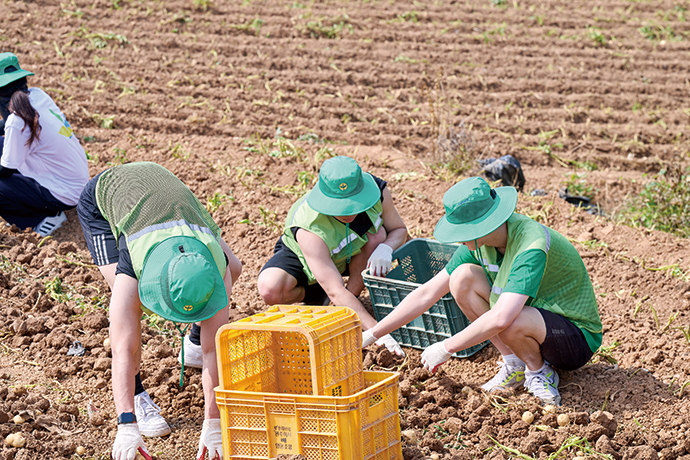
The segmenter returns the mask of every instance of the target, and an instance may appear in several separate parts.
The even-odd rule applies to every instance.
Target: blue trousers
[[[53,196],[50,191],[31,178],[16,173],[7,178],[0,178],[0,216],[6,221],[22,229],[35,226],[47,217],[55,216],[60,212],[74,207],[65,204]],[[4,137],[0,137],[0,157],[1,159]]]

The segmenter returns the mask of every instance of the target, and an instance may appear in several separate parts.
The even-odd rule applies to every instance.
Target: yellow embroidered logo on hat
[[[348,187],[347,183],[344,182],[340,184],[339,187],[341,191],[346,191]]]
[[[191,305],[186,305],[182,308],[186,311],[190,311],[193,310],[194,307]]]

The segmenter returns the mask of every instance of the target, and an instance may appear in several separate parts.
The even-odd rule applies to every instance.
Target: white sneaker
[[[528,370],[525,373],[525,388],[533,395],[539,398],[544,404],[561,405],[561,397],[557,388],[559,381],[559,377],[557,373],[549,364],[545,363],[541,371],[534,373]]]
[[[160,414],[160,407],[155,404],[151,399],[148,393],[145,390],[144,392],[134,396],[135,413],[139,430],[142,436],[153,437],[164,436],[170,434],[171,430],[164,418]]]
[[[38,233],[41,237],[45,237],[49,236],[64,223],[67,219],[66,215],[62,210],[58,215],[44,218],[41,222],[34,227],[33,230]]]
[[[504,390],[510,388],[516,389],[524,387],[525,371],[525,365],[511,366],[502,361],[498,361],[499,371],[494,377],[482,386],[485,391],[490,392],[494,390]]]
[[[201,369],[203,366],[203,353],[200,345],[196,345],[192,343],[188,334],[184,338],[183,348],[184,352],[184,367],[197,368]],[[182,349],[178,356],[178,362],[182,363]]]

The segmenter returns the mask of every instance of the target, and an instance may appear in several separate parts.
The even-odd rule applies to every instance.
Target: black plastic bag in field
[[[482,168],[481,172],[491,181],[496,181],[500,180],[504,186],[513,186],[520,190],[524,187],[525,182],[525,178],[519,161],[510,155],[506,155],[496,159],[482,159],[478,161]]]

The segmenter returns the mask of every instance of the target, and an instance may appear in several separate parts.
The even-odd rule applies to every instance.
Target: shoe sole
[[[172,432],[169,426],[166,426],[166,428],[162,428],[158,430],[143,430],[139,425],[139,430],[141,435],[147,437],[160,437],[168,435]]]
[[[503,384],[503,383],[495,385],[489,389],[485,389],[484,386],[480,387],[485,391],[490,393],[496,391],[504,391],[510,389],[519,389],[524,387],[525,378],[523,371],[521,378],[516,379],[515,383]]]
[[[191,368],[202,369],[203,365],[203,362],[195,361],[188,361],[186,358],[184,364],[185,368]],[[182,363],[181,355],[178,355],[178,361],[181,365]]]

